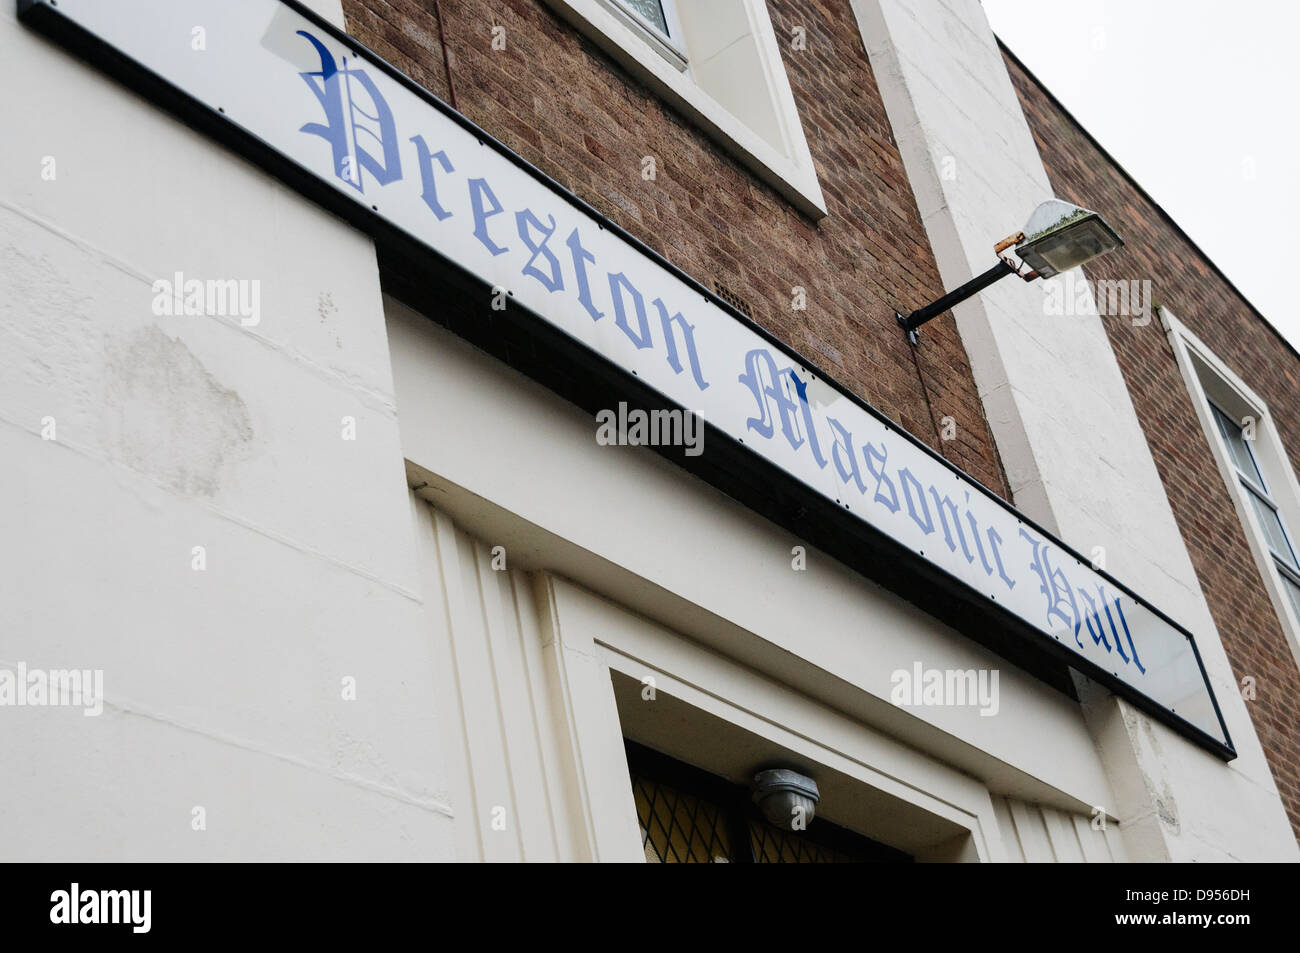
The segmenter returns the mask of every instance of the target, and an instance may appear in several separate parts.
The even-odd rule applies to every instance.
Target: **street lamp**
[[[1026,282],[1041,277],[1050,278],[1122,246],[1123,241],[1098,213],[1058,199],[1053,199],[1042,203],[1036,208],[1023,230],[997,243],[994,247],[999,262],[987,271],[933,302],[906,315],[895,312],[896,319],[912,345],[918,344],[917,328],[1009,274],[1017,274]],[[1014,245],[1022,264],[1010,260],[1003,252]],[[1031,271],[1021,272],[1022,265],[1028,265]]]

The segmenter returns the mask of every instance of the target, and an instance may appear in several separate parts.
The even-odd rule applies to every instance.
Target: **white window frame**
[[[647,21],[624,0],[597,0],[600,4],[621,20],[659,55],[680,71],[684,71],[688,64],[687,55],[681,45],[682,29],[676,13],[675,0],[658,0],[668,28],[667,35]]]
[[[1300,529],[1300,486],[1266,403],[1167,308],[1160,308],[1161,318],[1221,475],[1228,489],[1257,566],[1296,663],[1300,666],[1300,620],[1288,594],[1269,541],[1243,486],[1238,468],[1211,409],[1213,403],[1235,422],[1251,416],[1256,422],[1251,452],[1264,480],[1268,498],[1276,508],[1293,547],[1300,543],[1295,533]]]
[[[680,68],[671,56],[665,55],[658,31],[615,0],[544,0],[552,8],[665,101],[670,104],[803,213],[817,221],[828,214],[765,1],[743,0],[777,109],[777,116],[787,154],[782,153],[709,95],[692,78],[683,52],[679,49],[683,64]],[[664,0],[665,13],[672,5],[671,0]]]

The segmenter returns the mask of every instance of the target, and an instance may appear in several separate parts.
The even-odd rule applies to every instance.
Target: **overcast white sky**
[[[1292,345],[1300,349],[1300,227],[1300,195],[1295,178],[1300,165],[1300,0],[982,0],[989,22],[1002,40],[1191,237]]]

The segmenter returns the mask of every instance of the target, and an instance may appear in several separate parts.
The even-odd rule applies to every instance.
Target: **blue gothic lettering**
[[[680,313],[673,314],[670,318],[668,310],[661,299],[657,298],[652,302],[659,312],[664,333],[668,365],[679,375],[683,368],[678,356],[677,344],[673,330],[674,324],[682,330],[682,335],[694,380],[699,390],[704,390],[710,386],[703,378],[694,338],[694,326],[687,323]]]
[[[993,527],[989,527],[986,532],[994,558],[1000,578],[1004,581],[1009,589],[1014,589],[1016,582],[1007,575],[999,547],[1004,542],[1002,538]]]
[[[571,253],[578,292],[578,300],[594,321],[598,321],[604,316],[604,312],[599,311],[592,301],[587,270],[587,263],[595,264],[595,257],[582,246],[578,230],[574,228],[565,242]]]
[[[929,491],[936,505],[946,543],[951,552],[955,552],[959,541],[963,553],[968,563],[973,563],[974,557],[969,548],[960,521],[956,506],[948,495],[941,496],[932,485]],[[954,528],[957,536],[957,542],[953,538],[953,532]],[[951,516],[951,527],[949,520]]]
[[[423,188],[422,199],[440,221],[451,217],[453,213],[445,209],[439,202],[435,176],[432,161],[436,159],[445,173],[452,173],[454,169],[445,151],[431,152],[422,136],[416,135],[409,140],[416,146]]]
[[[789,367],[779,372],[769,351],[760,348],[749,351],[746,356],[746,372],[738,376],[738,380],[749,388],[758,405],[760,416],[748,418],[747,428],[769,439],[774,433],[773,423],[779,416],[782,432],[791,448],[797,450],[805,444],[805,438],[798,427],[801,417],[807,433],[807,442],[819,468],[825,468],[827,461],[821,451],[806,394],[806,387]],[[797,399],[791,396],[785,385],[787,379],[793,386]],[[775,414],[769,406],[768,400],[774,402]],[[767,372],[766,382],[762,374],[763,369]]]
[[[532,254],[521,273],[537,280],[551,293],[564,288],[559,261],[547,245],[557,226],[554,216],[548,215],[550,225],[548,229],[528,208],[516,213],[516,219],[518,232],[525,246]],[[545,258],[549,266],[550,275],[535,267],[534,263],[540,254]],[[539,244],[534,241],[530,233],[531,228],[543,233],[544,237]]]
[[[888,446],[882,443],[878,450],[875,444],[868,443],[862,447],[865,453],[868,472],[876,479],[876,487],[873,498],[874,502],[880,503],[892,513],[897,513],[901,505],[898,500],[897,493],[892,482],[887,475],[885,467],[888,457]],[[886,487],[889,492],[888,498],[881,493],[882,487]]]
[[[989,562],[980,535],[978,524],[973,513],[969,511],[970,499],[970,493],[966,490],[965,497],[967,508],[966,518],[971,531],[971,537],[974,541],[979,558],[986,574],[992,576],[993,569]]]
[[[1140,660],[1129,628],[1123,612],[1120,596],[1113,599],[1113,606],[1123,628],[1132,656],[1132,661],[1144,675],[1147,671]],[[1107,604],[1106,612],[1118,647],[1119,637],[1110,610],[1110,604]]]
[[[907,468],[902,468],[898,472],[910,516],[917,525],[928,535],[934,532],[933,522],[924,497],[924,491],[919,481]],[[917,512],[910,486],[916,486],[916,499],[920,501],[921,515]],[[920,519],[923,513],[925,522]]]
[[[492,240],[487,231],[487,219],[505,211],[484,178],[475,178],[468,181],[474,224],[473,235],[495,256],[505,253],[508,249],[498,245]],[[490,209],[484,208],[484,197],[490,202]]]
[[[360,192],[364,192],[362,170],[367,170],[381,187],[402,178],[396,127],[393,115],[385,99],[366,71],[351,68],[345,55],[340,67],[323,43],[307,31],[296,31],[314,47],[320,59],[320,71],[299,73],[313,92],[325,114],[326,123],[306,123],[298,131],[323,138],[332,147],[334,175]],[[380,147],[380,154],[377,158],[363,142],[363,136]],[[359,105],[358,97],[368,102]]]
[[[622,272],[608,274],[609,287],[614,306],[616,326],[620,328],[628,339],[639,349],[649,348],[653,346],[647,319],[643,297]],[[622,289],[625,288],[631,294],[639,332],[633,330],[628,323]]]
[[[860,493],[865,494],[866,488],[861,476],[851,435],[836,418],[827,417],[827,421],[834,432],[835,436],[831,452],[835,467],[842,481],[847,484],[852,481]]]
[[[1082,625],[1082,618],[1075,596],[1075,592],[1062,570],[1052,567],[1051,548],[1021,529],[1019,535],[1033,545],[1033,557],[1030,567],[1040,579],[1040,591],[1047,599],[1046,616],[1049,627],[1055,619],[1072,631],[1078,646],[1083,649],[1084,645],[1079,635]]]
[[[1121,597],[1117,596],[1113,599],[1108,599],[1104,587],[1099,584],[1097,589],[1110,631],[1114,641],[1114,649],[1126,663],[1132,661],[1144,675],[1146,670],[1140,661],[1130,631],[1123,613]],[[1095,645],[1102,645],[1107,652],[1111,652],[1111,645],[1097,607],[1097,603],[1086,589],[1078,588],[1078,594],[1087,602],[1088,610],[1084,620],[1087,630]],[[1128,643],[1132,658],[1125,652],[1115,620],[1117,615],[1123,628],[1125,639]]]
[[[1109,653],[1112,649],[1098,615],[1095,599],[1088,593],[1086,589],[1081,587],[1078,591],[1078,595],[1086,602],[1088,611],[1085,616],[1085,626],[1095,645],[1100,645]],[[1123,651],[1121,647],[1119,652],[1123,657]]]

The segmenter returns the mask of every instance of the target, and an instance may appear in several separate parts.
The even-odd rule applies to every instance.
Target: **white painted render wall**
[[[1045,317],[1042,286],[1008,278],[956,308],[957,321],[1018,507],[1085,554],[1104,546],[1108,569],[1194,633],[1240,758],[1226,766],[1130,706],[1103,694],[1086,705],[1090,724],[1118,797],[1114,811],[1123,819],[1130,860],[1298,859],[1300,853],[1173,516],[1105,330],[1097,316]],[[1035,205],[1051,196],[1050,184],[979,0],[854,0],[853,6],[945,285],[952,288],[994,264],[993,243],[1021,228]],[[1124,333],[1163,333],[1156,321]]]
[[[0,57],[27,82],[3,94],[13,147],[0,154],[0,398],[0,582],[0,666],[103,669],[107,705],[95,719],[70,709],[6,708],[1,715],[0,857],[8,859],[445,859],[475,854],[463,846],[499,799],[469,804],[455,739],[458,725],[487,716],[525,734],[482,758],[501,758],[499,777],[527,777],[531,756],[514,689],[539,685],[496,673],[504,700],[493,715],[485,679],[466,667],[461,720],[447,715],[446,637],[455,627],[488,645],[528,653],[532,636],[574,677],[596,658],[592,631],[547,629],[544,616],[486,614],[486,592],[468,537],[412,508],[401,465],[404,453],[509,508],[516,535],[531,516],[566,542],[562,569],[783,676],[885,730],[809,721],[845,777],[921,800],[927,814],[980,827],[981,857],[1004,856],[992,803],[976,772],[1002,792],[1051,802],[1076,814],[1106,795],[1106,781],[1067,701],[1031,678],[1006,671],[1002,691],[1040,724],[1055,725],[1054,751],[1021,745],[1013,724],[946,713],[901,714],[887,704],[888,672],[922,657],[929,666],[999,667],[999,660],[827,559],[799,577],[789,571],[790,537],[651,455],[598,449],[583,415],[418,318],[397,319],[393,358],[405,370],[405,435],[399,440],[384,311],[371,242],[268,177],[17,24],[11,6],[0,5]],[[534,717],[558,736],[577,736],[589,791],[566,809],[565,742],[549,742],[556,801],[546,812],[519,786],[505,800],[529,828],[510,828],[519,856],[618,857],[629,853],[617,805],[621,751],[605,688],[567,689]],[[155,316],[152,282],[180,271],[189,278],[261,281],[261,323],[245,329],[236,317]],[[770,708],[769,687],[725,700],[730,707]],[[575,553],[606,568],[595,576],[565,562]],[[439,546],[443,583],[420,575]],[[869,743],[832,742],[829,724]],[[357,701],[342,699],[343,678],[356,678]],[[357,440],[342,440],[344,417],[356,418]],[[636,515],[631,533],[611,516],[623,509]],[[529,461],[526,477],[511,471],[512,452]],[[206,570],[193,570],[193,547],[204,546]],[[54,418],[57,439],[41,439],[44,418]],[[44,157],[55,159],[56,179],[41,178]],[[194,808],[203,808],[206,830],[193,830]],[[573,473],[593,475],[590,492]]]
[[[464,861],[558,861],[641,862],[644,858],[632,806],[632,793],[609,670],[594,652],[590,627],[568,626],[555,591],[562,583],[543,572],[523,572],[518,548],[476,539],[422,499],[416,499],[416,523],[422,549],[429,638],[435,647],[438,692],[427,701],[440,713],[452,777],[456,820],[457,859]]]
[[[371,241],[18,24],[12,1],[0,3],[0,57],[13,81],[0,94],[6,141],[0,156],[0,624],[0,666],[103,669],[106,708],[98,718],[65,707],[0,709],[0,859],[434,859],[454,856],[450,797],[433,708],[434,660],[419,594],[416,542],[403,470],[376,262]],[[151,282],[179,271],[190,278],[260,279],[262,323],[246,329],[231,317],[155,317]],[[357,440],[342,440],[342,418],[356,417]],[[206,572],[191,569],[194,546],[206,548]],[[357,700],[343,701],[342,678],[356,678]],[[206,831],[192,830],[193,808],[206,810]],[[57,162],[54,182],[40,177],[46,155]],[[57,440],[41,439],[45,417],[55,418]]]
[[[17,24],[12,5],[0,2],[0,57],[23,82],[0,93],[11,145],[0,153],[0,592],[0,667],[103,668],[107,706],[98,719],[65,708],[0,711],[0,859],[282,859],[625,858],[634,854],[620,804],[626,782],[608,675],[653,666],[682,700],[827,768],[828,791],[872,792],[870,804],[907,804],[912,813],[873,820],[905,826],[909,848],[933,859],[1120,859],[1126,846],[1084,824],[1092,805],[1141,805],[1153,786],[1168,793],[1187,829],[1181,839],[1161,829],[1135,852],[1146,858],[1174,843],[1229,845],[1234,856],[1263,856],[1259,831],[1275,821],[1264,779],[1214,763],[1173,735],[1106,702],[1090,733],[1072,702],[813,549],[806,574],[790,571],[791,536],[646,451],[597,447],[590,418],[381,294],[370,240]],[[1001,668],[1002,717],[943,709],[900,710],[888,702],[890,672],[921,659],[927,667]],[[261,280],[262,323],[247,329],[234,317],[155,317],[151,282],[179,271],[189,277]],[[480,839],[498,802],[520,821],[503,844]],[[1207,819],[1215,798],[1259,812],[1258,826]],[[1045,425],[1033,433],[1048,489],[1057,446]],[[1166,751],[1124,772],[1136,736]],[[486,544],[506,544],[512,571],[485,569]],[[402,460],[432,479],[413,505]],[[1189,770],[1208,780],[1203,804],[1186,787]],[[955,829],[973,832],[967,847],[933,840]],[[338,0],[310,3],[341,23]],[[205,546],[207,570],[192,570],[193,546]],[[341,680],[356,678],[357,701],[343,701]],[[55,157],[57,180],[41,179],[43,157]],[[56,419],[57,440],[41,439],[43,418]],[[344,417],[356,418],[357,440],[342,440]],[[202,806],[208,829],[192,831],[192,809]],[[1016,487],[1032,503],[1032,478]]]
[[[1090,816],[1072,815],[1055,808],[1016,799],[994,796],[993,802],[1009,861],[1015,862],[1042,863],[1107,863],[1124,861],[1123,845],[1118,833],[1110,833],[1110,827],[1104,837],[1097,837]]]
[[[451,554],[472,549],[454,529],[438,524],[439,566],[459,564],[461,575],[479,580],[466,597],[455,596],[456,586],[426,585],[430,613],[445,598],[449,621],[436,627],[453,641],[487,630],[494,645],[527,642],[526,627],[500,607],[501,574],[483,572],[486,551],[501,545],[512,571],[544,569],[573,581],[674,634],[650,640],[643,625],[620,625],[612,615],[586,637],[649,669],[620,669],[634,677],[651,670],[684,686],[668,693],[739,711],[746,725],[761,712],[776,729],[772,742],[791,733],[818,748],[822,763],[859,771],[858,783],[916,800],[916,809],[983,832],[985,860],[1012,857],[988,792],[1060,809],[1073,819],[1114,800],[1094,743],[1074,702],[811,547],[806,572],[791,571],[791,547],[804,542],[643,448],[600,447],[592,418],[399,303],[389,300],[389,330],[404,452],[420,495],[480,540],[478,562]],[[890,703],[891,674],[920,661],[930,669],[1000,669],[1001,710],[997,717],[982,717],[968,709],[931,707],[902,710]],[[479,716],[493,723],[541,723],[521,681],[495,676],[480,681]],[[805,712],[818,706],[839,712],[839,719]],[[1113,857],[1120,848],[1107,845],[1090,856]],[[921,839],[910,826],[892,835]],[[708,744],[700,739],[693,749],[702,758]],[[887,829],[872,835],[894,843]],[[905,846],[935,848],[922,839]],[[491,743],[486,758],[499,757]]]

